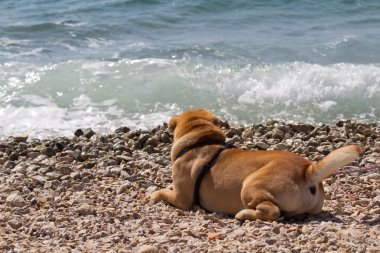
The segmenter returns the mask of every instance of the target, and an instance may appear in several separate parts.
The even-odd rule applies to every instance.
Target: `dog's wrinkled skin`
[[[360,152],[360,147],[356,144],[335,150],[318,163],[312,163],[304,158],[293,153],[284,151],[249,151],[236,148],[224,150],[220,155],[215,164],[203,179],[200,188],[200,205],[209,211],[218,212],[234,215],[238,220],[277,220],[281,214],[288,216],[294,216],[302,214],[317,214],[322,210],[324,195],[322,180],[328,177],[340,167],[355,160]],[[178,155],[183,149],[201,141],[210,140],[225,140],[225,136],[219,126],[221,122],[216,116],[206,110],[191,110],[175,116],[169,122],[169,126],[174,132],[174,140],[171,155],[173,166],[173,190],[162,189],[151,194],[151,198],[155,201],[163,200],[181,209],[190,209],[193,205],[193,196],[195,180],[201,169],[211,158],[221,145],[209,145],[193,149],[176,159]]]

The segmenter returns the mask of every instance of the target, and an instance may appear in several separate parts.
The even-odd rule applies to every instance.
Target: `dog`
[[[171,151],[173,190],[163,189],[153,192],[150,197],[154,202],[163,200],[174,206],[184,210],[191,209],[194,203],[211,212],[225,213],[239,220],[277,220],[280,216],[291,217],[306,214],[319,214],[322,210],[324,199],[324,192],[322,181],[328,177],[339,168],[355,160],[361,152],[360,145],[351,145],[335,150],[315,164],[296,154],[286,151],[249,151],[225,145],[225,136],[221,128],[222,121],[210,112],[199,109],[186,111],[179,115],[173,116],[168,123],[168,127],[175,132]]]

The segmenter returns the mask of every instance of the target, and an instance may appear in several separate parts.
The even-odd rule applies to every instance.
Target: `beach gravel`
[[[272,222],[260,221],[249,221],[241,222],[223,214],[209,213],[197,207],[187,211],[181,210],[161,202],[153,204],[149,199],[149,194],[158,189],[172,186],[170,156],[172,134],[165,123],[149,131],[133,130],[127,127],[120,127],[111,134],[98,134],[90,128],[76,130],[72,136],[58,137],[41,140],[22,135],[6,137],[0,141],[0,252],[327,252],[380,252],[380,137],[380,126],[376,124],[358,123],[354,121],[339,121],[335,125],[294,123],[285,123],[272,120],[262,124],[242,126],[223,123],[227,142],[248,150],[289,150],[317,162],[332,150],[349,144],[358,143],[362,145],[362,153],[359,159],[350,165],[350,173],[337,174],[324,181],[326,198],[323,210],[319,215],[276,220]]]

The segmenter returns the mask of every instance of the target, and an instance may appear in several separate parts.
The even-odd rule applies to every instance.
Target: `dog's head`
[[[174,131],[174,138],[175,140],[179,138],[192,131],[196,131],[196,129],[202,129],[203,132],[206,128],[208,130],[220,132],[220,128],[222,121],[216,116],[210,112],[205,110],[199,109],[194,110],[189,110],[182,113],[174,116],[169,120],[168,125],[171,130]]]

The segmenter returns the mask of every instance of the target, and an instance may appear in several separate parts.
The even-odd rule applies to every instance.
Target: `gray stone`
[[[231,138],[227,138],[226,143],[231,144],[237,143],[241,143],[242,141],[242,139],[237,135],[235,135]]]
[[[112,173],[110,168],[106,168],[103,170],[99,170],[98,173],[105,177],[112,177]]]
[[[88,139],[90,139],[94,134],[95,136],[95,133],[91,128],[87,128],[83,131],[83,135]]]
[[[13,229],[17,229],[23,226],[22,225],[22,224],[19,219],[12,219],[8,221],[8,225],[12,227]]]
[[[285,136],[285,133],[281,130],[276,128],[276,130],[275,128],[272,132],[272,138],[276,139],[283,140]]]
[[[81,179],[81,173],[78,171],[72,171],[74,172],[70,173],[70,177],[75,180],[77,179]]]
[[[269,145],[263,142],[259,142],[255,144],[255,147],[261,150],[267,150],[269,147]]]
[[[48,180],[54,180],[58,179],[63,175],[55,171],[51,171],[53,172],[47,172],[45,175]]]
[[[27,205],[27,203],[22,196],[21,196],[17,193],[13,193],[9,195],[8,196],[6,199],[6,203],[11,206],[14,207],[23,207]]]
[[[49,147],[47,147],[43,146],[43,147],[40,152],[42,152],[40,153],[49,157],[51,157],[55,155],[55,152],[53,148]]]
[[[62,165],[58,165],[57,170],[63,175],[69,175],[73,172],[72,167],[72,165],[68,164],[60,164]]]
[[[158,253],[159,251],[157,247],[150,245],[144,245],[140,247],[138,251],[138,253]]]
[[[317,147],[318,152],[319,152],[325,155],[329,154],[333,149],[333,146],[331,145],[323,145],[325,146],[321,146]]]
[[[111,169],[110,167],[111,174],[117,176],[119,176],[122,169],[123,168],[117,167],[112,167]]]
[[[242,139],[245,141],[249,140],[248,139],[253,137],[254,133],[254,131],[250,128],[247,129],[242,132]]]
[[[14,167],[12,171],[17,172],[15,173],[19,173],[26,174],[28,165],[27,163],[20,163],[18,164]]]
[[[120,156],[116,156],[116,160],[120,162],[123,161],[128,162],[133,160],[133,158],[129,156],[123,155],[118,155]]]
[[[277,239],[275,238],[268,238],[264,240],[266,241],[265,242],[270,245],[272,245],[276,243],[277,241]]]
[[[143,148],[145,143],[149,138],[150,137],[149,134],[145,134],[141,135],[137,141],[135,143],[134,148],[137,149],[141,149]]]
[[[280,233],[280,228],[276,226],[276,228],[275,226],[272,230],[273,233],[278,234]]]
[[[125,190],[129,189],[127,188],[131,186],[131,183],[129,182],[127,183],[126,183],[118,187],[117,186],[116,193],[117,194],[121,194],[125,192],[127,191]]]
[[[82,129],[77,129],[74,133],[74,135],[78,137],[83,135],[84,133]]]
[[[145,193],[149,195],[158,189],[157,186],[150,186],[146,189]]]
[[[159,140],[155,137],[151,137],[153,138],[149,138],[144,145],[144,146],[148,146],[149,145],[153,147],[155,147],[159,144]]]
[[[32,151],[30,152],[28,152],[27,157],[28,159],[32,159],[32,160],[39,156],[40,154],[40,152]]]
[[[315,127],[311,125],[307,124],[300,123],[298,124],[289,124],[289,125],[292,129],[294,131],[300,133],[308,133],[314,130]]]
[[[123,126],[125,127],[121,127],[114,130],[116,131],[113,131],[117,134],[121,135],[129,132],[130,130],[130,128]]]
[[[33,179],[34,180],[38,183],[42,185],[44,185],[46,182],[47,181],[45,177],[40,175],[37,175],[32,177]]]
[[[76,210],[77,213],[83,216],[92,215],[96,214],[95,208],[94,207],[90,205],[85,203],[85,204],[80,205]]]
[[[28,138],[28,135],[26,134],[20,134],[13,136],[13,140],[16,142],[26,142]]]
[[[157,152],[155,148],[154,150],[154,147],[149,145],[145,147],[144,146],[143,151],[144,151],[149,154],[152,154]]]
[[[368,179],[375,180],[380,180],[380,173],[371,173],[373,174],[369,174],[367,177]]]
[[[172,140],[169,133],[165,132],[164,133],[160,135],[160,141],[164,143],[171,143],[172,141]]]

